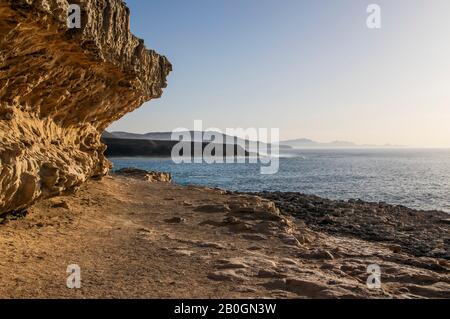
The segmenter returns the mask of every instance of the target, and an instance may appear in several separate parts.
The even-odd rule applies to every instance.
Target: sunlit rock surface
[[[68,29],[67,24],[68,1],[64,0],[0,0],[0,213],[24,209],[38,199],[72,191],[88,179],[104,175],[110,169],[110,164],[103,155],[105,147],[100,140],[100,135],[108,125],[152,99],[160,97],[166,85],[166,77],[173,68],[166,58],[145,48],[143,41],[133,36],[129,30],[129,10],[121,0],[79,0],[70,2],[81,5],[82,29]]]

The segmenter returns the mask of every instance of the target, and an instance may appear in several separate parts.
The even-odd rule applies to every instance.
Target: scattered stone
[[[325,270],[331,270],[336,269],[336,266],[334,264],[328,263],[324,263],[324,264],[320,266],[320,269]]]
[[[179,255],[186,256],[192,256],[195,252],[193,251],[181,249],[176,249],[178,250],[174,250],[175,253]]]
[[[252,246],[248,248],[247,249],[247,250],[252,251],[258,251],[263,249],[262,247],[256,246]]]
[[[283,258],[279,261],[281,261],[281,263],[289,265],[298,265],[298,262],[296,260],[289,258]]]
[[[245,281],[246,279],[245,277],[237,274],[234,270],[230,269],[226,270],[216,271],[211,273],[207,275],[207,277],[212,280],[218,281],[239,282]]]
[[[220,227],[224,226],[223,223],[213,220],[206,220],[201,222],[200,221],[199,226],[207,226]]]
[[[440,248],[436,248],[430,251],[430,253],[431,256],[439,257],[444,256],[448,254],[448,251],[444,250],[446,249]]]
[[[171,224],[178,224],[185,223],[187,219],[179,217],[175,217],[173,218],[164,220],[164,222]]]
[[[319,298],[326,297],[326,294],[322,293],[322,292],[327,290],[328,288],[326,285],[317,281],[313,281],[296,278],[287,278],[286,281],[286,289],[299,295],[304,296],[311,298]]]
[[[170,173],[148,171],[135,168],[124,168],[117,171],[115,171],[115,174],[131,178],[136,179],[142,180],[150,182],[163,182],[168,183],[172,182],[172,177]]]
[[[138,227],[138,232],[146,234],[152,233],[153,232],[149,229],[144,227],[140,227],[139,229]]]
[[[308,259],[327,260],[332,260],[336,259],[334,257],[329,251],[325,250],[318,249],[313,251],[312,252],[300,253],[298,257],[301,258]]]
[[[416,257],[426,257],[450,259],[450,242],[448,238],[450,219],[446,213],[437,211],[424,212],[401,206],[396,206],[383,203],[371,203],[360,200],[339,201],[326,199],[315,196],[298,193],[278,192],[263,192],[253,194],[275,203],[284,215],[291,215],[304,222],[305,226],[314,231],[324,232],[328,234],[360,239],[372,242],[383,242],[392,246],[392,251],[396,254],[406,253]],[[299,238],[300,243],[305,244],[311,243],[314,239],[308,237]]]
[[[247,240],[258,241],[263,241],[268,240],[268,237],[260,234],[243,234],[242,237],[243,238]]]
[[[329,215],[325,215],[322,219],[318,221],[319,224],[324,225],[330,225],[334,223],[335,222],[333,217]]]
[[[234,258],[230,259],[223,259],[218,261],[220,264],[216,267],[219,269],[243,269],[248,268],[248,265],[244,263],[241,259],[237,258]]]
[[[397,254],[402,252],[402,246],[394,244],[391,244],[387,246],[393,253],[397,253]]]
[[[199,206],[195,209],[196,212],[215,213],[229,212],[231,211],[228,205],[220,204],[213,204],[209,205],[205,205]]]
[[[406,287],[400,287],[398,290],[399,293],[404,294],[409,294],[410,292],[410,290]]]
[[[244,293],[253,293],[257,292],[257,289],[251,287],[245,286],[239,286],[235,288],[234,287],[233,291]]]
[[[282,290],[271,290],[271,296],[275,299],[288,299],[292,298],[291,292],[290,294],[289,292]]]
[[[232,209],[230,210],[234,213],[241,214],[252,214],[255,212],[255,208],[253,207],[249,207],[246,205],[234,205]]]
[[[221,249],[225,249],[228,248],[224,245],[219,243],[209,242],[196,242],[196,244],[198,247],[205,248]]]
[[[70,208],[69,204],[65,201],[55,201],[57,202],[53,202],[51,206],[53,208],[61,208],[65,209],[70,210]]]
[[[233,224],[229,226],[229,229],[232,231],[237,233],[242,232],[247,232],[252,230],[252,225],[248,223],[240,221],[239,223]]]
[[[241,223],[241,220],[240,220],[235,217],[231,217],[233,216],[229,217],[226,217],[223,222],[225,224],[232,225],[236,225]]]
[[[272,270],[268,270],[262,269],[258,271],[257,277],[262,278],[286,278],[287,276],[285,275]]]
[[[286,288],[286,279],[275,279],[277,280],[270,281],[263,284],[261,285],[264,287],[269,290],[285,290]]]
[[[449,299],[450,297],[450,290],[447,288],[449,287],[448,283],[441,282],[426,286],[421,286],[414,284],[407,285],[406,288],[413,294],[418,296],[422,296],[430,298],[440,298]]]
[[[282,230],[279,224],[272,222],[267,221],[263,221],[253,226],[252,230],[255,232],[263,234],[269,236],[278,236],[281,231],[282,233]]]
[[[280,234],[279,237],[283,243],[288,244],[286,245],[299,246],[301,245],[297,238],[295,236],[288,234]]]

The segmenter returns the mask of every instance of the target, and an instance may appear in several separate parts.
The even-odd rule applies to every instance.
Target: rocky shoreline
[[[0,297],[7,298],[196,298],[209,299],[252,298],[332,298],[337,299],[360,298],[450,298],[450,266],[447,255],[433,251],[439,247],[448,251],[445,231],[449,225],[437,223],[444,215],[437,213],[430,218],[425,214],[391,206],[376,208],[373,204],[358,202],[337,202],[300,194],[262,193],[258,196],[196,186],[183,186],[171,183],[169,174],[127,169],[96,180],[90,180],[75,193],[39,202],[29,208],[26,214],[5,219],[0,228],[0,271],[2,275]],[[74,264],[79,265],[82,272],[82,289],[69,289],[66,284],[66,268]],[[378,265],[381,270],[381,286],[373,288],[368,285],[370,265]],[[377,232],[367,233],[369,223]],[[394,229],[404,222],[404,229]],[[428,253],[442,257],[425,257]],[[405,227],[421,229],[414,232]]]
[[[369,241],[389,244],[394,252],[404,252],[415,257],[429,257],[450,260],[450,216],[444,212],[434,211],[420,211],[401,206],[396,206],[384,203],[371,203],[360,200],[338,201],[326,199],[315,196],[298,193],[268,192],[252,194],[274,201],[281,212],[304,221],[307,226],[313,230],[327,233],[333,235],[340,235]]]

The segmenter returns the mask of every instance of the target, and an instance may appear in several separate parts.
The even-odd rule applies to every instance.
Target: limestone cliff
[[[121,0],[71,0],[70,4],[78,4],[82,10],[82,28],[70,30],[67,26],[67,12],[69,4],[67,0],[0,0],[0,213],[23,209],[42,197],[49,197],[73,190],[90,178],[104,175],[111,166],[103,155],[105,147],[100,140],[100,134],[111,123],[137,108],[147,101],[162,96],[162,89],[166,87],[166,78],[172,68],[167,59],[153,51],[146,50],[143,41],[133,36],[129,30],[129,10]]]

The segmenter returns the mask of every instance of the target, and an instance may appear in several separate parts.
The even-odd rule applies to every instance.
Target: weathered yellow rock
[[[137,108],[147,101],[161,96],[166,83],[166,77],[173,68],[166,58],[144,48],[143,41],[133,36],[129,30],[129,9],[119,0],[76,0],[82,9],[82,29],[68,29],[66,20],[69,3],[65,0],[0,0],[0,213],[23,209],[42,197],[49,197],[72,191],[89,178],[103,175],[110,169],[110,164],[103,155],[105,147],[100,140],[100,135],[109,124]]]

